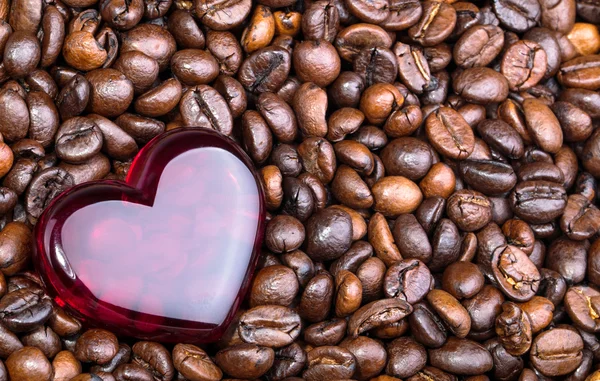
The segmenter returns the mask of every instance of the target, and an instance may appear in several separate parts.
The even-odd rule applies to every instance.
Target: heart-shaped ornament
[[[218,339],[232,320],[247,290],[259,254],[263,236],[265,212],[261,184],[247,155],[231,140],[207,129],[188,128],[170,131],[154,139],[139,152],[131,166],[126,182],[103,180],[86,183],[72,188],[57,197],[41,216],[35,229],[36,242],[35,263],[47,290],[57,303],[90,325],[108,328],[119,334],[138,338],[171,342],[210,342]]]

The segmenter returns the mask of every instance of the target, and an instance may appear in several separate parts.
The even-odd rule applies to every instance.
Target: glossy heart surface
[[[123,335],[144,339],[174,342],[209,342],[217,340],[229,325],[246,293],[261,247],[265,215],[262,189],[249,157],[232,141],[209,129],[175,129],[154,139],[137,154],[125,182],[103,180],[81,184],[58,196],[40,218],[35,230],[36,238],[35,263],[47,290],[57,303],[90,325],[107,328]]]

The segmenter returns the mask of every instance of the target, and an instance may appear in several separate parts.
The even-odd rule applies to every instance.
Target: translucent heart
[[[126,183],[105,180],[82,184],[60,195],[43,214],[36,227],[36,264],[47,290],[60,305],[91,325],[107,327],[122,335],[163,341],[208,342],[218,339],[230,323],[245,294],[260,250],[264,222],[264,207],[261,185],[249,159],[231,140],[206,129],[182,129],[169,132],[152,141],[139,153],[131,167]]]

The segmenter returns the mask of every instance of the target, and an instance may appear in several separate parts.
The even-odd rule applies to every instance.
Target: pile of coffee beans
[[[596,0],[183,0],[0,0],[0,381],[75,381],[346,380],[371,381],[600,380],[600,91],[600,2]],[[220,342],[205,345],[173,344],[131,340],[100,328],[84,327],[45,294],[31,264],[32,228],[53,197],[71,186],[93,179],[124,179],[137,150],[163,131],[194,126],[215,129],[240,143],[253,160],[264,184],[268,214],[263,253],[243,308]]]

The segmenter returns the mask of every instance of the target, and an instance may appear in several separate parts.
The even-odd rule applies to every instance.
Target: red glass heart
[[[35,229],[36,241],[35,262],[47,290],[59,304],[90,325],[104,327],[122,335],[145,339],[173,342],[210,342],[219,338],[233,318],[247,290],[261,247],[265,215],[262,188],[249,158],[234,142],[210,130],[191,128],[170,131],[149,142],[136,156],[125,182],[102,180],[79,185],[58,196],[41,216]]]

